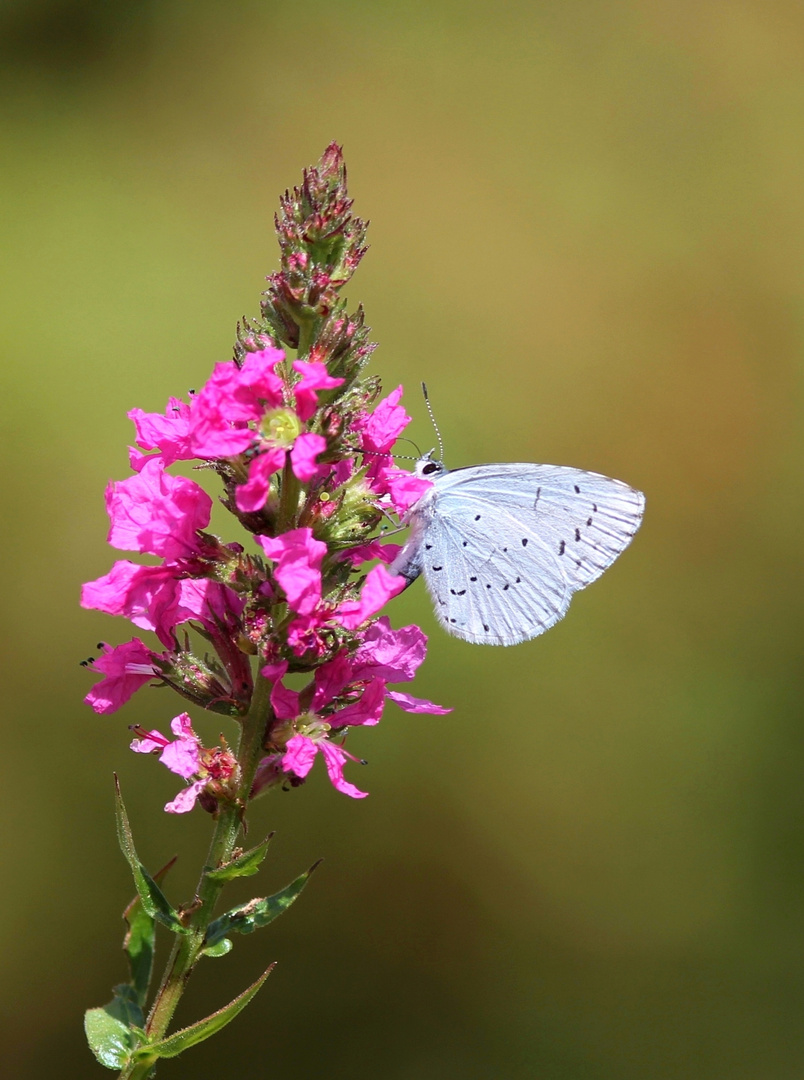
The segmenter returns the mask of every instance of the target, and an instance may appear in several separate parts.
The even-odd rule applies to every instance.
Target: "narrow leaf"
[[[236,1017],[255,996],[276,964],[271,964],[261,977],[242,994],[219,1011],[192,1025],[179,1031],[165,1039],[142,1047],[132,1055],[137,1060],[152,1060],[176,1057],[185,1050],[205,1040],[220,1030]]]
[[[251,876],[257,873],[262,862],[266,855],[268,846],[274,834],[273,831],[261,844],[241,854],[223,866],[207,872],[207,877],[214,881],[223,882],[238,877]]]
[[[155,921],[145,910],[138,894],[131,902],[122,915],[127,924],[127,929],[124,939],[123,946],[128,958],[131,975],[131,983],[140,1006],[144,1008],[152,974],[155,944]],[[176,861],[175,856],[153,876],[156,883],[161,882]]]
[[[119,845],[131,868],[136,888],[144,909],[149,916],[158,920],[176,933],[188,933],[187,929],[182,925],[177,913],[154,880],[147,872],[138,859],[129,822],[120,791],[119,781],[115,775],[117,829]]]
[[[91,1050],[100,1063],[110,1069],[120,1070],[125,1066],[135,1045],[139,1042],[137,1030],[144,1024],[144,1017],[132,987],[128,983],[115,987],[115,998],[105,1006],[86,1010],[84,1024],[86,1036]]]
[[[270,897],[264,898],[256,898],[231,910],[212,922],[208,928],[205,941],[205,947],[213,946],[224,937],[233,932],[246,934],[267,925],[286,910],[297,898],[306,884],[310,876],[320,863],[321,859],[284,889]]]

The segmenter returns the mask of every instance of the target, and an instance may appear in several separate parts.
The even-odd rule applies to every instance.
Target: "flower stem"
[[[220,894],[225,884],[211,879],[208,873],[231,859],[243,822],[243,816],[263,748],[264,735],[271,716],[270,694],[272,683],[258,674],[249,712],[244,719],[238,754],[240,780],[235,800],[220,809],[206,862],[202,871],[195,897],[195,909],[189,919],[190,933],[176,936],[174,946],[147,1022],[146,1030],[151,1041],[158,1041],[164,1037],[193,968],[198,961],[200,952]],[[128,1066],[120,1075],[120,1080],[146,1080],[154,1066],[154,1062],[142,1061]]]

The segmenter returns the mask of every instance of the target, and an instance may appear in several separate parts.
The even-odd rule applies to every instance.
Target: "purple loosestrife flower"
[[[124,618],[159,640],[159,652],[137,638],[104,652],[87,665],[104,676],[85,699],[99,714],[115,712],[145,683],[166,684],[195,706],[244,722],[250,716],[256,679],[269,680],[261,742],[265,751],[251,789],[252,795],[277,783],[299,785],[320,753],[336,789],[355,798],[366,795],[343,777],[351,756],[342,744],[350,727],[376,725],[389,698],[408,712],[444,713],[445,709],[388,686],[411,680],[425,656],[426,638],[416,626],[394,630],[380,611],[406,584],[386,569],[400,548],[372,535],[389,511],[401,517],[431,485],[393,464],[392,447],[411,419],[401,404],[401,386],[379,402],[379,380],[359,377],[373,349],[360,309],[350,315],[340,294],[365,252],[365,224],[352,215],[341,152],[333,143],[317,168],[306,171],[302,185],[284,196],[277,221],[281,268],[269,277],[260,317],[239,327],[234,359],[216,364],[207,382],[185,402],[172,396],[163,414],[131,409],[137,445],[128,452],[133,475],[108,487],[109,542],[118,549],[157,557],[155,566],[120,559],[105,575],[83,586],[82,605]],[[154,753],[189,784],[165,809],[182,814],[198,801],[208,811],[235,797],[240,767],[228,748],[205,750],[185,712],[171,721],[174,739],[140,729],[133,750]],[[220,486],[220,499],[241,530],[237,542],[208,533],[213,499],[198,483],[170,470],[190,462]],[[308,675],[301,690],[285,686],[285,677]],[[365,563],[379,561],[364,574]]]

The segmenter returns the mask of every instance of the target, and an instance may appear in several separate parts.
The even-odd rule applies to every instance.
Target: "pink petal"
[[[372,726],[378,723],[382,715],[386,693],[385,683],[380,680],[376,680],[368,685],[359,700],[325,717],[333,728],[338,729],[347,726],[354,726],[363,725]]]
[[[406,693],[391,691],[386,695],[404,710],[413,713],[425,713],[443,715],[451,712],[452,709],[439,706],[427,700],[418,698]]]
[[[295,735],[288,741],[282,765],[284,771],[303,778],[307,775],[312,767],[318,747],[309,737],[301,735]]]
[[[359,566],[361,563],[379,558],[384,564],[390,564],[401,550],[401,545],[390,543],[383,544],[377,537],[366,543],[349,549],[343,553],[342,558],[353,566]]]
[[[236,501],[238,509],[245,513],[258,511],[263,508],[267,500],[270,488],[270,477],[283,467],[286,455],[285,449],[280,447],[274,447],[257,455],[251,462],[248,481],[236,488]]]
[[[84,700],[99,714],[106,714],[116,711],[141,687],[161,674],[153,662],[160,657],[145,646],[141,640],[136,639],[115,647],[103,646],[103,654],[89,666],[94,671],[102,672],[106,677],[91,690]]]
[[[303,433],[296,438],[290,454],[291,463],[294,474],[303,483],[309,482],[316,476],[320,468],[315,461],[316,456],[326,449],[326,440],[321,435],[310,433]]]
[[[166,812],[179,814],[189,812],[193,807],[198,796],[206,785],[206,779],[201,779],[181,790],[173,800],[165,805],[164,809]]]
[[[322,389],[330,389],[343,384],[344,379],[330,376],[327,371],[325,364],[318,362],[309,362],[301,360],[295,360],[292,365],[295,370],[301,373],[303,377],[293,388],[296,402],[296,411],[302,421],[306,423],[314,414],[318,406],[316,391]]]
[[[291,610],[302,615],[313,614],[321,598],[321,579],[320,566],[327,549],[326,544],[315,539],[310,528],[306,527],[290,531],[277,538],[258,536],[258,541],[269,558],[277,560],[274,576],[284,591]]]
[[[162,461],[154,457],[144,465],[141,472],[123,481],[109,485],[106,494],[107,509],[111,523],[108,539],[110,544],[120,549],[152,554],[169,559],[181,558],[195,553],[198,549],[197,530],[206,528],[209,522],[212,503],[210,496],[196,483],[183,477],[175,477],[165,473]]]
[[[329,778],[336,790],[353,798],[364,798],[369,794],[360,790],[354,785],[346,781],[343,776],[343,768],[346,758],[350,756],[342,748],[324,740],[318,745],[324,757]]]
[[[355,629],[382,608],[387,601],[405,589],[406,583],[403,577],[389,574],[384,566],[378,564],[369,571],[358,601],[346,601],[335,611],[335,618],[347,629]]]
[[[155,751],[161,751],[169,742],[166,737],[156,730],[151,730],[146,736],[132,740],[130,747],[132,751],[140,753],[152,753]]]
[[[140,409],[132,409],[127,415],[135,423],[137,444],[145,450],[159,450],[164,464],[169,465],[178,460],[187,460],[195,456],[190,446],[189,429],[191,406],[171,396],[164,414],[146,413]]]
[[[363,642],[353,657],[355,678],[378,678],[390,682],[407,681],[412,679],[425,658],[427,639],[418,626],[412,625],[396,629],[392,628],[388,619],[384,617],[379,619],[369,627],[364,636]]]

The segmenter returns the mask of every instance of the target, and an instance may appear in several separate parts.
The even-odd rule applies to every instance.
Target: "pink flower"
[[[340,746],[328,741],[324,731],[311,735],[296,735],[288,741],[282,763],[284,771],[300,778],[306,777],[312,767],[316,755],[319,751],[324,758],[328,776],[337,791],[354,798],[365,798],[368,793],[360,790],[344,778],[343,771],[346,760],[360,761]]]
[[[346,601],[339,606],[335,613],[335,617],[340,624],[348,629],[355,629],[379,611],[387,601],[402,591],[406,586],[404,579],[399,576],[389,574],[383,565],[377,565],[369,571],[359,599],[355,601]]]
[[[325,364],[318,362],[309,362],[301,360],[295,360],[292,365],[295,370],[302,374],[302,378],[294,385],[293,390],[296,403],[296,412],[303,422],[309,421],[318,409],[316,390],[334,388],[343,384],[344,379],[332,377],[328,374]]]
[[[389,543],[382,543],[380,538],[374,538],[366,543],[351,548],[345,551],[342,556],[343,561],[347,561],[353,566],[358,566],[364,562],[379,559],[386,564],[390,564],[401,550],[401,545]]]
[[[177,737],[173,742],[157,731],[144,732],[140,729],[142,737],[133,739],[131,749],[139,753],[151,753],[158,752],[160,760],[170,770],[185,779],[189,779],[199,771],[201,764],[200,754],[201,750],[201,741],[193,731],[191,719],[187,713],[182,713],[171,721],[171,729]]]
[[[171,741],[156,730],[148,732],[138,727],[133,728],[138,736],[131,742],[131,750],[140,753],[156,753],[163,764],[170,770],[186,780],[196,778],[163,808],[170,813],[185,813],[192,809],[199,795],[209,787],[213,795],[216,788],[231,778],[237,771],[237,761],[225,746],[208,750],[204,749],[198,736],[194,733],[189,715],[184,712],[171,721],[171,729],[177,738]]]
[[[106,676],[102,681],[94,686],[84,700],[96,713],[107,714],[116,711],[144,684],[161,675],[159,662],[167,659],[165,654],[159,655],[148,649],[140,639],[135,638],[114,648],[104,644],[102,656],[86,665]]]
[[[430,482],[394,466],[391,451],[398,437],[410,422],[410,418],[399,402],[402,395],[401,385],[379,403],[373,413],[361,417],[356,426],[360,432],[362,448],[370,453],[367,477],[373,491],[380,495],[389,495],[394,510],[402,516],[431,486]]]
[[[270,477],[283,468],[288,455],[295,475],[303,483],[309,482],[318,474],[321,468],[315,461],[316,457],[326,449],[326,440],[320,435],[312,433],[303,433],[293,436],[292,432],[285,437],[288,445],[271,445],[270,439],[263,441],[264,449],[254,457],[249,468],[249,481],[237,487],[236,498],[238,509],[245,513],[258,511],[266,504],[270,488]],[[285,417],[291,417],[289,425],[292,429],[292,418],[289,410],[282,410]]]
[[[209,522],[212,503],[210,496],[192,480],[165,474],[162,460],[157,456],[146,462],[141,472],[123,481],[109,484],[106,494],[106,504],[111,523],[108,539],[111,545],[123,550],[154,554],[169,559],[185,557],[198,551],[197,530],[206,528]]]
[[[230,457],[241,453],[249,447],[256,436],[248,424],[259,420],[267,409],[277,408],[283,404],[283,382],[274,372],[275,366],[284,359],[284,354],[280,349],[267,348],[248,355],[241,369],[233,361],[216,364],[211,377],[195,398],[190,424],[190,444],[196,456],[209,459]]]
[[[195,456],[190,444],[189,431],[191,405],[183,402],[179,399],[171,397],[164,415],[157,413],[146,413],[137,407],[128,413],[129,418],[134,422],[136,431],[136,440],[139,447],[148,451],[158,450],[163,464],[167,466],[179,460],[188,460]],[[132,467],[139,472],[149,457],[133,451]]]
[[[275,578],[284,591],[291,610],[303,615],[309,615],[316,609],[321,598],[321,563],[327,551],[327,545],[313,538],[311,528],[295,529],[276,538],[257,536],[258,541],[269,558],[278,562],[273,572]]]

